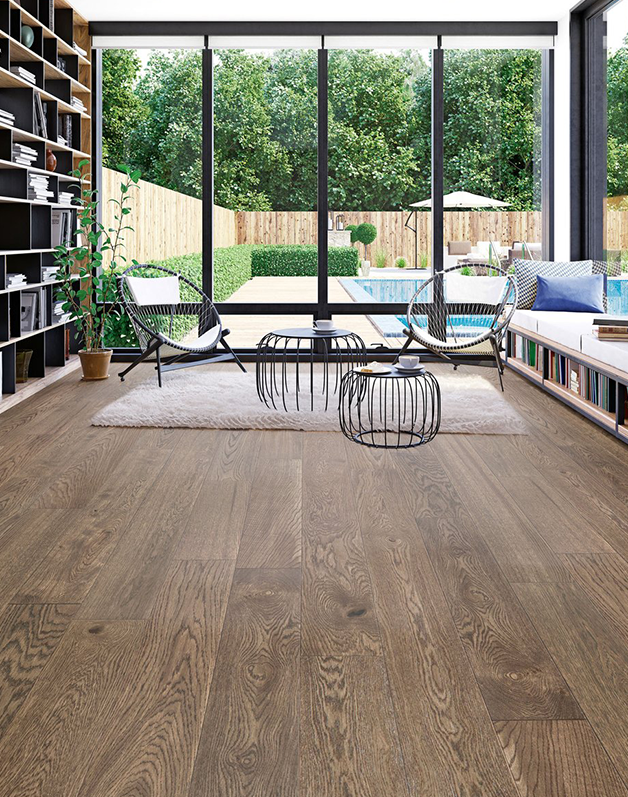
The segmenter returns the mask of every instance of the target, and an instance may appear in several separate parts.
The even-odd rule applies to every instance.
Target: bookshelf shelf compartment
[[[77,208],[58,201],[60,191],[69,192],[75,197],[91,187],[89,179],[78,179],[70,175],[80,160],[90,159],[91,141],[90,99],[92,74],[90,57],[83,56],[74,45],[92,54],[88,23],[64,0],[0,0],[0,109],[6,112],[0,119],[0,329],[0,355],[2,363],[2,395],[0,413],[79,366],[77,356],[66,362],[70,350],[76,353],[73,324],[65,322],[53,323],[58,280],[43,278],[54,265],[54,245],[60,234],[70,234],[77,224]],[[33,350],[27,384],[16,384],[16,357],[20,347]],[[35,329],[22,331],[24,310],[30,300],[25,298],[30,294],[35,296]],[[33,28],[34,40],[30,48],[20,41],[24,24]],[[57,159],[56,171],[46,170],[46,149],[52,149]],[[16,156],[28,162],[30,149],[36,154],[33,164],[14,162]],[[9,274],[22,274],[24,282],[9,284]],[[76,97],[86,106],[84,112],[71,103]],[[47,181],[30,179],[44,175]]]

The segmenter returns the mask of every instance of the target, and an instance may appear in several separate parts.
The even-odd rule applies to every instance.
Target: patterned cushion
[[[548,261],[541,261],[514,259],[513,262],[518,293],[517,309],[531,309],[536,297],[537,275],[553,277],[585,276],[593,273],[593,262],[589,260],[568,262]]]

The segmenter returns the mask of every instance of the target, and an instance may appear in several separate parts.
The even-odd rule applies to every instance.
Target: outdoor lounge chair
[[[458,266],[435,274],[420,287],[411,300],[407,312],[406,341],[395,361],[414,343],[423,346],[457,368],[461,361],[455,359],[455,355],[464,352],[475,356],[478,364],[494,363],[498,371],[500,383],[503,392],[503,373],[504,367],[501,357],[501,345],[508,325],[516,307],[517,292],[514,277],[501,269],[494,267],[490,270],[491,276],[468,276],[462,272],[465,266]]]
[[[162,372],[220,361],[235,361],[242,371],[246,370],[239,359],[225,340],[230,331],[223,328],[219,315],[211,300],[193,283],[181,275],[160,266],[136,265],[123,272],[118,279],[118,289],[119,301],[130,319],[138,339],[142,352],[131,365],[119,374],[122,381],[133,368],[153,355],[156,359],[159,386],[162,387]],[[172,352],[162,359],[162,350],[164,346]],[[219,344],[225,349],[225,353],[213,353],[217,348]]]

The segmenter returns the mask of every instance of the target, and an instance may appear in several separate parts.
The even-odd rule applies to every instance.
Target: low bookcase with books
[[[0,0],[0,219],[0,322],[1,412],[78,365],[74,328],[56,299],[54,246],[71,239],[77,226],[76,200],[84,188],[89,188],[88,166],[81,181],[70,174],[82,160],[89,160],[91,149],[91,45],[88,23],[64,0]],[[25,373],[24,363],[28,361],[27,382],[21,381]]]
[[[628,444],[628,374],[598,361],[580,352],[563,346],[522,328],[510,326],[507,337],[506,362],[513,369],[541,387],[548,392],[619,438]]]

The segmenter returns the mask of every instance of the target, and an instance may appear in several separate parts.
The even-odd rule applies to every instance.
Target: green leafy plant
[[[377,236],[377,228],[372,224],[366,222],[359,225],[355,231],[355,235],[356,241],[364,245],[364,260],[367,256],[367,247],[374,242]]]
[[[396,258],[395,263],[395,267],[403,269],[407,268],[408,264],[406,259],[405,258],[400,256]]]
[[[387,252],[383,249],[379,248],[375,251],[374,256],[375,266],[378,268],[385,268],[387,260]]]
[[[355,232],[357,229],[358,225],[352,224],[348,224],[350,225],[346,225],[345,230],[347,230],[351,232],[351,237],[350,239],[352,244],[357,242],[357,238],[355,236]]]
[[[97,192],[90,189],[83,189],[79,198],[78,227],[71,240],[55,247],[55,263],[58,267],[57,278],[60,282],[56,295],[57,300],[63,301],[62,308],[74,323],[85,350],[89,352],[102,350],[105,330],[108,320],[120,316],[119,306],[109,299],[115,295],[116,272],[128,259],[123,255],[125,231],[134,229],[126,223],[131,210],[131,189],[136,186],[141,176],[139,170],[133,170],[125,166],[118,166],[123,175],[120,185],[119,197],[108,200],[116,205],[115,226],[107,230],[98,219],[98,206]],[[71,173],[78,181],[84,176],[83,169],[89,165],[89,161],[83,159]],[[103,269],[104,256],[108,258],[108,267]]]
[[[425,252],[420,252],[418,258],[418,268],[423,269],[428,269],[430,262],[429,258],[429,254]]]
[[[252,276],[316,276],[318,272],[318,253],[316,245],[272,245],[255,247],[252,254],[251,266]],[[351,247],[331,247],[328,251],[329,276],[357,276],[358,264],[358,251]]]

